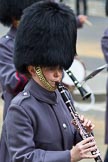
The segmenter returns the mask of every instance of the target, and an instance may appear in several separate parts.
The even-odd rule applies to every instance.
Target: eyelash
[[[55,70],[55,67],[46,67],[45,71],[46,70],[52,71]],[[61,67],[57,70],[59,70],[63,71],[63,68]]]

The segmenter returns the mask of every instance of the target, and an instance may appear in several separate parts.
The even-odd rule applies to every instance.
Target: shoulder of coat
[[[24,90],[24,91],[21,92],[21,96],[19,96],[23,99],[22,100],[29,98],[30,98],[30,93],[29,92]]]
[[[15,96],[12,102],[13,103],[20,105],[21,105],[22,102],[27,99],[30,98],[30,93],[26,91],[24,91],[20,92],[16,97]]]
[[[23,91],[22,94],[25,98],[28,98],[30,95],[30,93],[26,91]]]

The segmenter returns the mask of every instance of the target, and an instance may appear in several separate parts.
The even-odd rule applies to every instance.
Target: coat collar
[[[45,102],[49,104],[53,104],[51,105],[57,104],[59,99],[58,94],[59,93],[58,90],[57,90],[53,92],[51,92],[47,90],[42,87],[32,79],[28,82],[28,83],[25,88],[25,90],[29,91],[31,95],[32,95],[39,100],[43,102]]]

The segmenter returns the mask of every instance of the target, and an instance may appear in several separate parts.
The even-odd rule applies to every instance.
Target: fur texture
[[[22,73],[26,73],[26,70],[28,65],[39,66],[55,66],[60,65],[58,66],[65,68],[63,69],[68,69],[71,65],[75,55],[76,55],[76,42],[77,32],[76,21],[75,16],[72,10],[67,6],[63,4],[59,4],[51,2],[40,2],[42,3],[38,3],[34,4],[27,9],[25,11],[20,23],[16,37],[15,48],[14,62],[17,70]]]
[[[24,9],[29,6],[35,2],[41,1],[39,0],[0,0],[0,21],[3,25],[8,26],[10,26],[11,25],[13,20],[12,20],[13,18],[17,20],[20,20],[20,18]]]

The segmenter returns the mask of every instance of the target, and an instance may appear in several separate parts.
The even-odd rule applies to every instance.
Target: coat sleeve
[[[13,105],[12,105],[9,110],[6,117],[5,123],[6,141],[11,158],[11,161],[16,162],[29,162],[27,161],[34,162],[70,162],[70,152],[69,150],[63,151],[47,151],[37,148],[34,140],[34,130],[33,125],[31,121],[32,121],[27,113],[21,106]],[[37,128],[37,123],[35,123],[35,132]]]
[[[101,42],[101,47],[106,61],[108,64],[108,29],[106,29],[102,37]]]
[[[77,27],[78,28],[82,28],[83,26],[83,25],[80,21],[78,17],[76,17]]]
[[[16,71],[13,61],[13,52],[14,40],[9,38],[3,37],[0,41],[0,81],[2,85],[2,89],[8,91],[13,94],[15,95],[22,90],[27,82],[27,78],[24,75],[20,74],[17,72]]]

